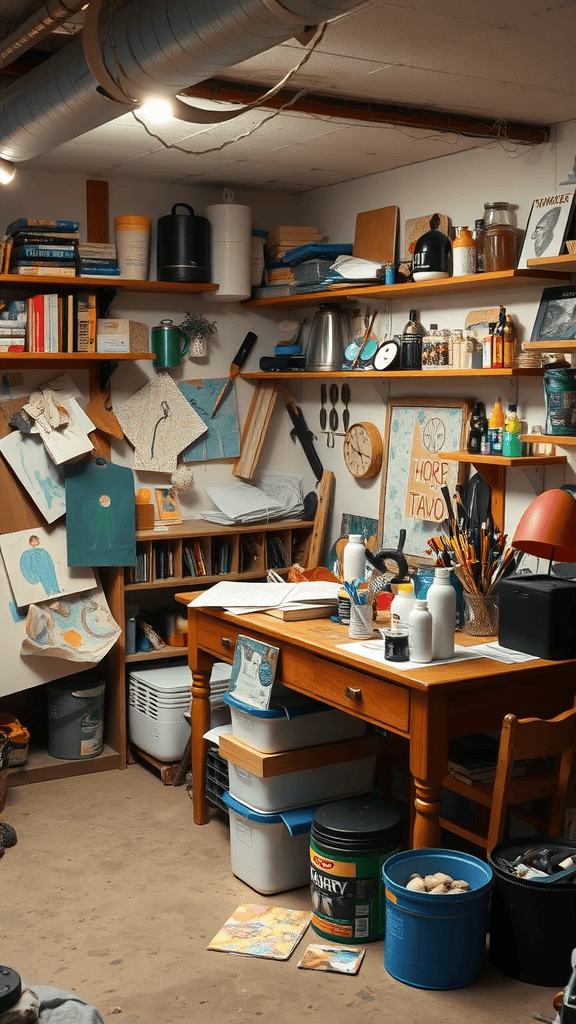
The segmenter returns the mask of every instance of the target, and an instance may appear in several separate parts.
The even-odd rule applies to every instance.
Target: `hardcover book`
[[[18,218],[9,224],[6,230],[6,235],[13,235],[20,231],[32,228],[36,230],[44,230],[48,232],[51,230],[64,231],[78,231],[80,225],[79,222],[70,220],[59,220],[27,218]]]
[[[269,707],[276,670],[279,652],[279,648],[239,634],[236,644],[229,687],[230,692],[240,701],[255,707],[265,709]]]

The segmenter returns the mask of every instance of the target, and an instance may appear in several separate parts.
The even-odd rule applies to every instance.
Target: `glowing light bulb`
[[[151,97],[140,106],[139,111],[140,115],[145,119],[155,124],[161,124],[167,122],[173,115],[172,108],[169,101],[160,97]]]
[[[10,161],[0,157],[0,184],[7,184],[11,182],[15,175],[15,165]]]

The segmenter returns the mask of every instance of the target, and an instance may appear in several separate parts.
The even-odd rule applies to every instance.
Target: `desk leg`
[[[204,664],[202,668],[193,669],[191,731],[191,756],[193,779],[193,819],[195,824],[206,824],[209,820],[205,791],[207,745],[203,735],[210,729],[210,703],[209,699],[210,689],[209,684],[212,666],[212,660],[207,666],[203,659]]]
[[[410,753],[410,769],[413,781],[414,805],[413,848],[441,847],[441,833],[439,819],[441,806],[440,801],[441,784],[447,770],[448,743],[447,706],[445,696],[428,691],[412,692],[411,699]]]

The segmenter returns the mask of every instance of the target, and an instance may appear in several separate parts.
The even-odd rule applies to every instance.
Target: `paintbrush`
[[[352,369],[355,369],[368,342],[372,328],[378,312],[377,308],[373,314],[368,327],[367,327],[360,346],[351,364]]]

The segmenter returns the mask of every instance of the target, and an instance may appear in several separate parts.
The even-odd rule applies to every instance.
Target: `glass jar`
[[[499,202],[484,204],[485,216],[484,263],[486,272],[496,272],[515,269],[517,259],[517,234],[516,229],[512,223],[508,202]]]

